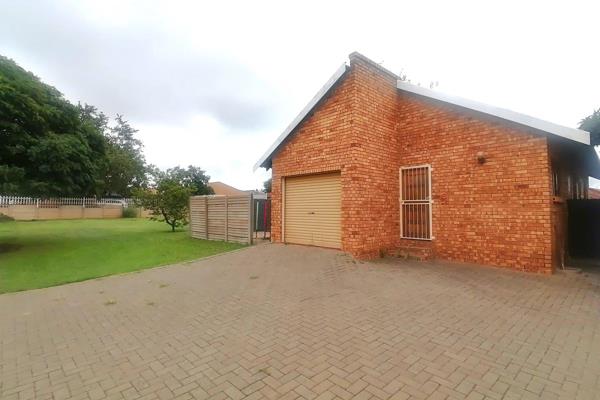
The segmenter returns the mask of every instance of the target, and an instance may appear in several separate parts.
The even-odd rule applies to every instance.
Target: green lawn
[[[75,220],[20,222],[0,222],[0,293],[46,287],[98,277],[132,271],[204,257],[239,248],[244,245],[214,241],[192,239],[186,230],[171,232],[168,224],[142,219],[117,219],[113,220]]]

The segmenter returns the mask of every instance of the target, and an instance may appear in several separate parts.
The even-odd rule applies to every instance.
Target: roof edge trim
[[[468,99],[439,92],[431,89],[425,88],[402,81],[398,79],[397,84],[398,89],[419,95],[473,110],[519,124],[575,141],[583,144],[590,145],[590,134],[586,131],[560,125],[507,109],[493,106]]]
[[[280,146],[313,109],[318,104],[345,73],[349,68],[347,64],[343,63],[316,94],[292,121],[253,167],[253,171],[256,171],[258,168],[263,167],[267,168],[267,163]]]

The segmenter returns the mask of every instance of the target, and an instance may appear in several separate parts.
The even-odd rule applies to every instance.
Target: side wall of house
[[[428,252],[432,257],[463,262],[472,262],[534,272],[552,273],[551,177],[547,138],[506,122],[501,122],[467,110],[410,94],[403,93],[398,104],[401,166],[428,164],[432,165],[433,227],[434,240],[430,242],[401,240],[400,247],[410,252],[419,249]],[[476,157],[480,151],[485,155],[485,163],[480,163]]]
[[[398,211],[399,205],[398,201],[397,156],[398,152],[396,128],[397,122],[397,102],[396,77],[389,73],[382,74],[378,67],[359,55],[352,55],[350,69],[342,81],[301,125],[288,142],[277,152],[272,161],[273,180],[272,195],[272,241],[282,242],[283,219],[282,194],[284,177],[335,171],[341,171],[342,196],[341,207],[342,249],[359,258],[377,257],[384,250],[397,246],[399,228]]]
[[[398,246],[399,234],[399,218],[398,139],[397,130],[398,118],[397,107],[399,94],[396,88],[397,77],[359,54],[354,53],[349,57],[355,84],[355,101],[353,117],[353,138],[350,144],[351,158],[349,169],[351,176],[348,186],[343,189],[351,193],[351,200],[343,211],[346,215],[346,231],[345,248],[354,255],[363,258],[374,258]]]
[[[354,80],[351,72],[347,72],[340,82],[316,108],[312,114],[304,121],[290,139],[279,150],[272,159],[272,214],[271,238],[273,242],[281,242],[283,238],[283,190],[285,177],[336,171],[341,171],[342,188],[347,187],[349,183],[349,177],[347,169],[349,149],[351,137],[352,114],[354,102]],[[342,207],[349,203],[348,192],[342,189]],[[345,218],[342,214],[342,230],[345,225]],[[342,239],[348,232],[342,231]]]
[[[272,160],[273,183],[272,190],[272,241],[282,242],[283,223],[282,194],[284,177],[336,171],[341,171],[342,194],[341,205],[342,249],[359,258],[375,257],[384,252],[395,251],[457,261],[479,263],[535,272],[548,273],[552,271],[552,219],[551,176],[548,146],[546,137],[477,113],[396,90],[396,77],[360,55],[351,55],[351,68],[337,85],[274,156]],[[400,240],[399,167],[432,164],[433,214],[433,241]],[[480,164],[477,159],[477,152],[485,153],[486,163]]]

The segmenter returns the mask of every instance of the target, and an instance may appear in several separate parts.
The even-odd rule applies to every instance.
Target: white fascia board
[[[533,117],[510,110],[493,106],[467,99],[438,92],[438,91],[422,87],[398,80],[397,85],[398,89],[437,100],[480,112],[513,122],[584,144],[590,145],[590,136],[589,132],[583,130],[567,127]]]
[[[285,140],[321,100],[345,73],[348,67],[345,62],[335,72],[318,92],[301,111],[269,148],[254,166],[253,171],[255,171],[268,161],[278,148]]]

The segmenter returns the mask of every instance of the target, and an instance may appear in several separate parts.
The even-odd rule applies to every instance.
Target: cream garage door
[[[302,244],[333,248],[341,248],[341,182],[340,173],[322,174],[285,178],[284,241],[288,243]]]

